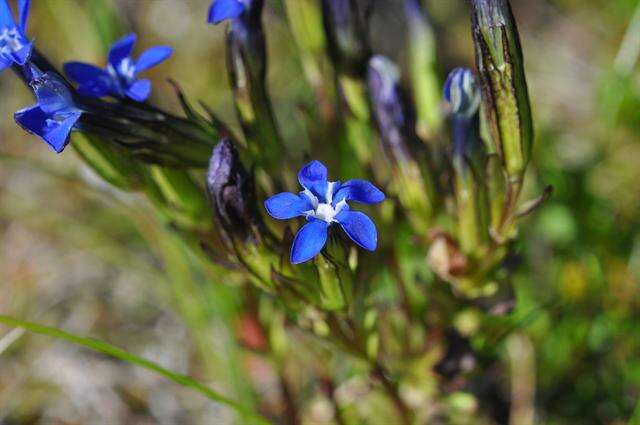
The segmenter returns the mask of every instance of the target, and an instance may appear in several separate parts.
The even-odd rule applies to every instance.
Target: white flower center
[[[118,65],[116,70],[110,63],[107,68],[110,75],[114,80],[118,82],[118,88],[120,92],[124,92],[125,88],[121,86],[127,86],[131,84],[135,81],[135,66],[131,58],[124,58]]]
[[[24,39],[16,27],[12,28],[4,27],[0,32],[0,52],[7,54],[10,54],[14,52],[18,52],[20,50],[25,46],[25,41]]]
[[[314,209],[305,212],[306,218],[310,217],[325,221],[326,223],[330,224],[336,221],[335,218],[347,205],[346,201],[342,200],[336,204],[335,209],[332,204],[335,182],[329,182],[325,196],[326,203],[320,203],[317,197],[312,192],[305,188],[304,194],[311,200]]]
[[[129,80],[134,80],[135,68],[133,61],[129,58],[126,58],[120,63],[119,68],[119,70],[120,74]]]

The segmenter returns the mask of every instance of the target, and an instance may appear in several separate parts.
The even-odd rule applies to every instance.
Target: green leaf
[[[0,314],[0,323],[13,327],[22,328],[34,333],[55,338],[76,344],[138,366],[161,375],[170,380],[182,386],[193,390],[216,402],[230,407],[247,418],[251,418],[254,424],[268,424],[268,422],[260,416],[245,407],[187,376],[170,371],[153,362],[130,353],[122,349],[93,338],[76,335],[60,329],[22,320]]]

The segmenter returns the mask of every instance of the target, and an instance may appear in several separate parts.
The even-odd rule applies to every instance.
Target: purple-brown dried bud
[[[220,230],[227,243],[255,243],[261,240],[260,230],[262,223],[258,211],[253,178],[245,169],[240,161],[239,155],[233,143],[225,138],[214,148],[207,175],[207,189],[215,210],[221,229]]]

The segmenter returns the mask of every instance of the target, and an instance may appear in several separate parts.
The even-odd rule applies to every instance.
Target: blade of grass
[[[21,328],[34,333],[70,342],[138,366],[158,374],[182,386],[193,390],[216,402],[223,404],[248,417],[251,417],[255,424],[269,424],[266,420],[250,410],[199,382],[187,376],[173,372],[153,362],[130,353],[122,349],[100,340],[73,334],[63,330],[3,315],[0,315],[0,323],[15,328]]]
[[[638,404],[637,404],[634,412],[633,415],[629,421],[628,425],[640,425],[640,401],[638,401]]]
[[[614,67],[616,71],[622,75],[631,75],[640,55],[640,2],[639,2],[632,17],[614,62]]]
[[[73,174],[64,174],[34,160],[12,156],[0,152],[0,162],[5,162],[12,166],[26,166],[33,170],[66,182],[78,182],[78,194],[90,200],[104,203],[105,207],[119,211],[128,220],[133,223],[139,233],[162,262],[164,266],[164,272],[160,280],[166,284],[162,287],[168,290],[164,295],[175,303],[176,308],[194,340],[198,356],[204,367],[206,376],[231,383],[235,399],[248,409],[256,404],[255,394],[243,368],[239,349],[231,335],[222,344],[224,351],[216,350],[212,341],[211,324],[218,321],[227,328],[231,328],[237,314],[235,310],[232,291],[222,286],[214,285],[204,277],[194,272],[199,268],[190,261],[188,253],[189,247],[173,232],[146,210],[121,201],[118,197],[104,197],[101,192],[96,192],[81,182]],[[122,266],[124,261],[131,261],[134,257],[118,258],[116,250],[111,248],[111,242],[94,227],[81,228],[74,232],[66,230],[65,239],[75,235],[75,244],[85,244],[88,240],[94,251],[99,248],[104,259]],[[39,218],[36,223],[45,229],[68,228],[68,226],[44,222]],[[135,264],[136,268],[149,271],[146,264]],[[75,222],[75,228],[82,223]],[[201,293],[204,287],[207,293]],[[244,423],[248,419],[243,417]]]
[[[0,339],[0,355],[6,351],[11,345],[23,336],[26,331],[22,328],[15,328]]]

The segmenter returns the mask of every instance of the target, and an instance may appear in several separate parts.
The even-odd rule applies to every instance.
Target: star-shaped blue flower
[[[25,36],[27,20],[30,6],[30,0],[19,0],[19,23],[16,24],[7,0],[0,0],[0,72],[13,64],[24,65],[29,58],[32,50],[32,44]]]
[[[57,75],[48,72],[43,74],[32,68],[32,79],[30,84],[36,96],[38,103],[31,107],[19,111],[14,114],[15,121],[25,130],[40,137],[57,153],[62,152],[69,141],[69,135],[83,112],[75,104],[69,88]]]
[[[168,59],[172,53],[172,48],[165,46],[159,46],[153,47],[141,54],[137,61],[132,60],[131,54],[136,40],[136,34],[132,33],[115,42],[110,49],[107,67],[103,69],[93,65],[79,62],[69,62],[64,65],[64,71],[69,78],[79,84],[78,92],[83,95],[93,97],[113,96],[122,98],[127,97],[139,102],[144,102],[148,97],[151,91],[151,81],[147,79],[136,79],[140,73],[153,67]]]
[[[362,212],[351,211],[347,202],[351,201],[366,204],[376,204],[384,201],[385,195],[370,182],[363,180],[350,180],[344,183],[328,181],[327,169],[320,161],[313,161],[302,168],[298,175],[298,179],[304,190],[298,194],[286,192],[275,195],[265,201],[265,208],[272,217],[283,220],[298,217],[305,217],[308,223],[303,226],[295,237],[291,251],[291,263],[296,264],[305,262],[316,256],[323,248],[327,240],[329,226],[337,222],[348,236],[359,246],[372,252],[377,246],[377,230],[372,220]]]
[[[211,5],[208,16],[208,22],[211,24],[217,24],[226,20],[239,18],[247,9],[249,0],[214,0]]]

